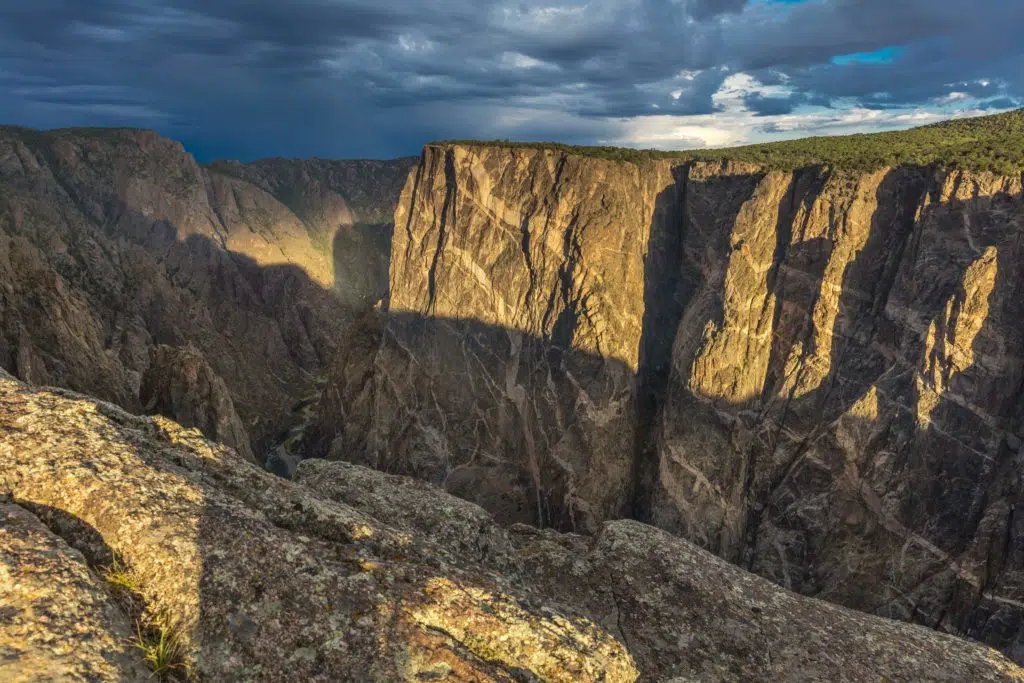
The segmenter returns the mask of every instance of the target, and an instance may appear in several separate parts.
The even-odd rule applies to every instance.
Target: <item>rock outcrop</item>
[[[244,425],[236,412],[229,392],[223,380],[214,373],[198,349],[193,345],[177,348],[161,345],[150,348],[150,363],[142,377],[139,396],[144,412],[167,416],[185,427],[196,427],[208,438],[232,447],[247,460],[256,462]]]
[[[144,681],[153,676],[133,648],[134,625],[113,600],[109,590],[88,566],[83,556],[46,528],[36,517],[17,505],[0,502],[0,680],[12,683],[31,683],[65,681]]]
[[[394,206],[411,162],[258,162],[252,166],[227,162],[205,169],[178,144],[148,131],[91,129],[42,132],[0,126],[0,365],[27,381],[69,387],[140,410],[139,387],[153,346],[194,344],[224,382],[256,450],[261,452],[293,424],[292,407],[309,393],[336,350],[336,343],[352,306],[367,307],[384,296],[390,225],[380,217]]]
[[[983,640],[1024,661],[1024,532],[1021,527],[1021,433],[1024,414],[1024,281],[1021,230],[1024,220],[1021,177],[909,167],[862,172],[812,167],[789,173],[736,162],[620,162],[524,147],[429,145],[403,193],[396,216],[388,313],[364,330],[368,342],[335,360],[309,451],[424,478],[484,505],[502,520],[595,532],[603,520],[626,515],[654,523],[800,593]]]
[[[341,463],[303,462],[296,483],[270,476],[227,448],[162,417],[136,417],[111,404],[62,390],[42,390],[0,377],[0,512],[0,591],[5,619],[0,620],[0,671],[45,671],[62,680],[141,680],[141,655],[125,644],[127,614],[113,583],[131,586],[142,621],[155,617],[178,655],[167,672],[198,681],[635,681],[881,680],[902,681],[1024,681],[1024,672],[993,650],[923,628],[857,613],[789,593],[679,539],[636,522],[611,522],[593,539],[520,526],[503,530],[485,511],[425,484]]]

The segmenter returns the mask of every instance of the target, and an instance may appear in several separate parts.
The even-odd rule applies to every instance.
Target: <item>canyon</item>
[[[1019,514],[1024,373],[1021,176],[907,166],[867,172],[821,167],[782,171],[742,162],[617,162],[554,150],[463,145],[428,146],[396,209],[388,312],[356,326],[333,365],[308,442],[309,453],[423,478],[490,510],[499,520],[594,534],[605,520],[632,517],[673,532],[796,592],[982,640],[1021,659],[1023,536]]]
[[[895,165],[866,170],[822,163],[791,168],[744,158],[652,155],[620,160],[578,150],[495,143],[434,143],[417,160],[216,162],[202,167],[177,143],[143,130],[36,131],[0,127],[0,366],[11,373],[1,386],[0,476],[7,557],[44,557],[89,609],[98,638],[70,668],[132,678],[137,664],[115,643],[127,624],[101,578],[114,557],[136,571],[145,610],[176,615],[189,676],[224,681],[244,670],[266,680],[328,680],[346,670],[358,680],[549,680],[1017,680],[1021,671],[984,644],[1024,662],[1024,522],[1018,514],[1024,468],[1024,175],[938,165]]]
[[[380,300],[386,287],[389,217],[413,160],[339,162],[267,160],[248,165],[224,161],[203,168],[176,142],[144,130],[76,129],[46,132],[4,126],[0,130],[0,364],[25,381],[68,387],[140,412],[156,395],[140,396],[153,347],[192,347],[201,358],[174,369],[183,358],[160,354],[160,376],[185,375],[180,381],[210,387],[213,374],[223,379],[230,394],[200,399],[200,405],[171,411],[173,417],[198,425],[235,411],[255,453],[263,453],[293,426],[292,407],[316,391],[316,380],[337,350],[336,341],[350,312]],[[196,372],[207,363],[210,379],[200,381]],[[170,395],[154,403],[171,409]]]

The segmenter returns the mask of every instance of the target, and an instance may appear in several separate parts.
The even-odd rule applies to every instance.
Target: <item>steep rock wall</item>
[[[627,513],[679,533],[794,590],[982,639],[1024,658],[1021,609],[1024,538],[1015,509],[1020,504],[1024,277],[1021,272],[1022,179],[909,167],[858,173],[812,167],[790,174],[737,163],[628,164],[549,151],[463,146],[428,146],[398,205],[391,271],[390,313],[376,326],[376,352],[342,358],[322,403],[317,434],[321,451],[382,467],[431,479],[511,520],[589,529],[603,519]]]
[[[633,388],[644,318],[644,255],[651,220],[668,225],[679,218],[671,210],[678,181],[668,163],[646,174],[630,164],[604,163],[531,150],[507,151],[434,146],[426,148],[419,168],[410,176],[396,212],[392,252],[390,309],[377,334],[379,351],[371,357],[360,351],[366,344],[345,344],[328,384],[310,454],[337,454],[385,469],[421,476],[491,508],[505,519],[593,530],[602,519],[619,516],[629,505],[634,429]],[[367,357],[377,371],[352,371]]]
[[[676,339],[666,397],[651,442],[657,475],[649,479],[649,519],[793,589],[872,611],[986,639],[1021,657],[1020,554],[1024,539],[1013,511],[1021,503],[1019,439],[1024,355],[1021,254],[1021,179],[965,173],[896,169],[858,176],[812,171],[762,182],[789,186],[780,203],[773,197],[755,211],[780,227],[731,236],[731,251],[703,255],[701,262],[724,275],[724,286],[706,278],[695,297],[715,302],[701,311],[687,305]]]
[[[391,225],[356,225],[359,216],[377,217],[381,206],[397,202],[396,178],[405,179],[410,161],[373,162],[379,190],[356,182],[349,202],[342,195],[348,162],[333,162],[333,177],[313,161],[303,176],[303,162],[259,163],[254,166],[227,163],[204,169],[176,142],[147,131],[94,129],[42,132],[0,126],[0,364],[24,380],[82,390],[132,409],[140,409],[139,389],[152,346],[195,344],[226,386],[258,454],[293,422],[291,407],[305,395],[332,356],[350,308],[368,306],[386,295],[386,254]],[[307,179],[312,191],[295,212],[282,200],[299,195]]]

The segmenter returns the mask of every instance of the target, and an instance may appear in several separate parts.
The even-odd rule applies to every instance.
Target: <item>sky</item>
[[[0,0],[0,122],[42,128],[73,126],[125,126],[151,128],[182,141],[200,160],[268,157],[383,158],[417,154],[426,141],[453,138],[535,140],[666,149],[716,147],[789,138],[894,129],[1024,106],[1024,0],[555,0]]]

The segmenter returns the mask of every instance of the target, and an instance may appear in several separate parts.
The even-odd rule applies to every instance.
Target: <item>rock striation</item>
[[[261,453],[293,424],[292,406],[306,396],[336,351],[336,340],[352,307],[369,307],[385,296],[390,223],[380,217],[392,210],[412,161],[378,162],[309,162],[272,160],[251,165],[225,162],[202,168],[178,143],[144,130],[78,129],[43,132],[0,126],[0,365],[24,380],[81,390],[134,410],[141,410],[140,387],[153,347],[195,345],[224,382],[256,452]]]
[[[815,166],[788,173],[749,163],[658,160],[630,163],[533,148],[446,144],[427,147],[399,202],[392,252],[389,309],[334,361],[308,451],[420,477],[485,506],[501,520],[595,533],[604,520],[628,515],[664,528],[797,592],[982,640],[1024,661],[1024,533],[1020,517],[1024,418],[1024,281],[1021,230],[1024,220],[1022,177],[905,166],[862,172]]]
[[[178,653],[167,674],[196,681],[706,681],[963,681],[1024,681],[1024,672],[993,650],[926,629],[848,610],[790,593],[668,533],[631,521],[609,522],[592,538],[518,525],[505,530],[479,507],[417,481],[338,462],[301,462],[296,482],[282,480],[252,465],[233,451],[161,416],[136,417],[113,405],[64,390],[40,389],[0,377],[0,541],[0,672],[44,672],[55,680],[150,680],[126,630],[129,614],[113,585],[111,568],[133,589],[142,621],[156,614]]]

